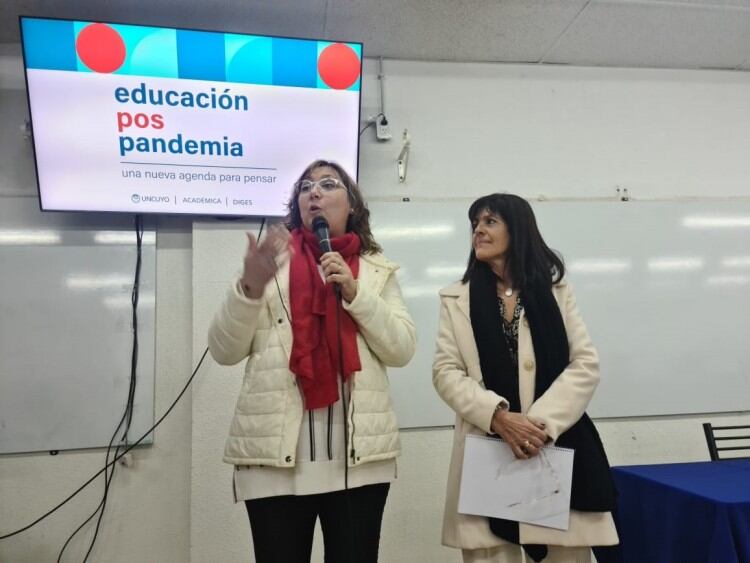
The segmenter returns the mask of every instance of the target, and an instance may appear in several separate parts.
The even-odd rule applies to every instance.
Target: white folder
[[[568,530],[574,450],[552,446],[543,447],[538,455],[528,459],[517,459],[508,444],[499,439],[475,435],[466,435],[458,513],[500,518],[564,530]]]

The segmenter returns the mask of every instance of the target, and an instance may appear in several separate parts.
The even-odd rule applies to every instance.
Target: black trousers
[[[271,497],[245,501],[252,532],[256,563],[310,563],[315,523],[319,516],[324,540],[325,563],[377,563],[380,534],[383,512],[390,484],[383,483],[328,493],[312,495]]]

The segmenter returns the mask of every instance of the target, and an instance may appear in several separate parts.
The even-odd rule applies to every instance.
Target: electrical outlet
[[[376,136],[379,141],[386,141],[391,140],[392,136],[389,123],[385,116],[379,115],[376,121]]]

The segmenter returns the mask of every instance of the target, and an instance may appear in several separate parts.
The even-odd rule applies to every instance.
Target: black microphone
[[[322,253],[331,252],[332,248],[330,238],[329,225],[325,217],[318,215],[313,220],[312,225],[312,229],[319,242],[319,247]],[[337,297],[341,297],[341,289],[340,284],[334,282],[334,290]]]
[[[331,246],[331,235],[328,229],[328,222],[322,215],[318,215],[313,221],[313,231],[318,239],[318,246],[323,253],[330,252],[334,249]],[[333,285],[333,289],[336,293],[336,297],[341,297],[341,285],[334,283]]]
[[[329,225],[325,217],[318,215],[313,220],[312,225],[312,229],[319,242],[319,247],[322,253],[331,252],[332,248],[330,240]]]

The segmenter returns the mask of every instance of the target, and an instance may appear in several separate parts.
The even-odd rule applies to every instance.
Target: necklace
[[[504,290],[502,286],[504,285],[503,281],[501,278],[497,277],[496,279],[496,283],[503,295],[507,297],[512,297],[515,290],[511,287],[506,287]]]
[[[503,295],[507,297],[512,297],[514,292],[514,289],[510,287],[503,289],[500,286],[500,290]]]

